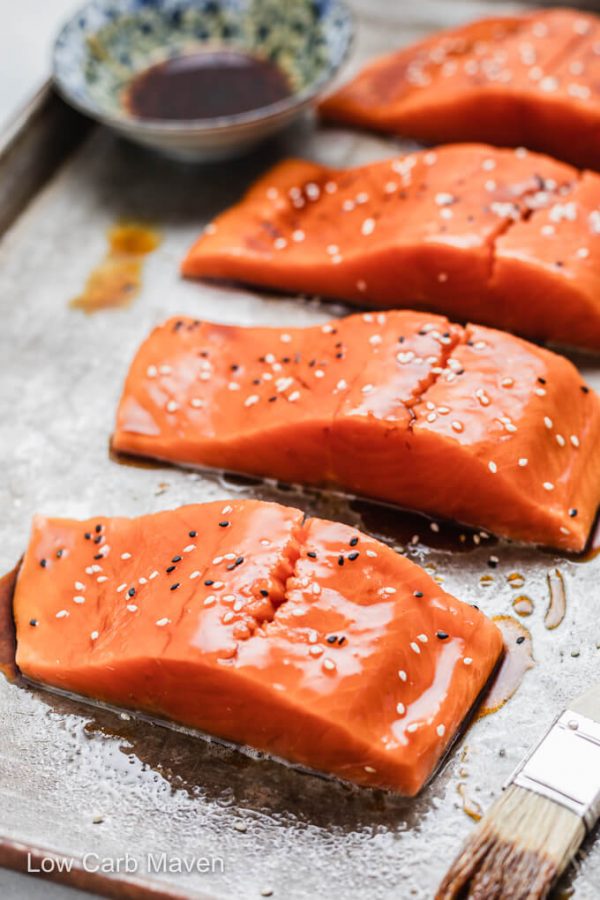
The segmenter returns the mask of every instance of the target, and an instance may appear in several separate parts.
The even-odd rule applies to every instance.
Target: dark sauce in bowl
[[[221,49],[176,57],[155,65],[143,71],[134,78],[125,92],[125,104],[129,112],[138,118],[157,120],[190,120],[207,119],[234,115],[259,109],[289,97],[293,90],[287,76],[275,63],[236,50]]]

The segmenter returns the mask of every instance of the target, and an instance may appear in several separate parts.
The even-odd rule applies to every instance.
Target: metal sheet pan
[[[342,311],[316,302],[184,282],[178,278],[178,261],[203,224],[238,196],[250,180],[280,156],[292,152],[342,166],[390,155],[399,144],[331,127],[315,133],[307,122],[272,146],[239,163],[200,169],[163,160],[94,129],[40,191],[51,170],[45,150],[68,131],[73,145],[85,130],[51,100],[31,125],[21,130],[1,157],[0,182],[19,190],[19,215],[0,242],[0,295],[3,317],[0,333],[0,435],[3,451],[0,503],[3,516],[0,569],[9,571],[23,550],[33,512],[85,517],[92,514],[134,514],[233,495],[273,498],[347,521],[360,521],[431,570],[452,593],[479,605],[490,615],[514,615],[513,600],[523,593],[533,600],[533,614],[523,621],[531,631],[536,664],[503,709],[474,723],[432,785],[415,802],[356,790],[147,723],[0,680],[0,861],[16,868],[24,866],[28,848],[35,848],[34,860],[51,853],[79,861],[90,851],[102,858],[132,857],[139,871],[90,875],[77,867],[63,879],[110,896],[254,898],[269,894],[287,900],[343,896],[348,900],[430,898],[448,862],[473,824],[462,807],[486,806],[518,760],[566,700],[600,678],[600,559],[581,562],[550,554],[469,537],[459,553],[447,551],[434,533],[407,534],[402,517],[360,509],[337,497],[168,468],[121,466],[109,458],[108,442],[119,392],[132,353],[151,327],[170,314],[182,313],[233,323],[309,325]],[[163,244],[146,262],[143,292],[130,308],[87,316],[67,306],[105,250],[106,229],[122,216],[154,222],[163,231]],[[437,25],[452,24],[487,11],[487,3],[429,0],[415,5],[362,0],[355,3],[359,28],[355,64]],[[590,840],[568,882],[582,900],[600,897],[600,840]],[[567,591],[567,614],[553,631],[543,624],[549,600],[548,575],[561,571]],[[163,854],[170,860],[208,858],[209,872],[147,872],[148,854]],[[0,220],[8,224],[18,211],[1,194]],[[587,360],[584,374],[600,388],[600,368]],[[496,569],[487,565],[491,552],[500,558]]]

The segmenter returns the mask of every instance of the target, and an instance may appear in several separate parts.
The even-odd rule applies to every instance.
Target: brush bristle
[[[573,858],[585,836],[585,827],[580,817],[564,807],[527,789],[512,784],[495,802],[466,843],[445,877],[436,894],[436,900],[519,900],[541,900],[547,896],[552,886]]]

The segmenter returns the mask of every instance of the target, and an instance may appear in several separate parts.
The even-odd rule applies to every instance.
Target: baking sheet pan
[[[347,900],[428,899],[473,822],[465,812],[486,807],[516,763],[567,700],[600,678],[600,558],[581,561],[470,536],[457,552],[444,549],[445,539],[422,522],[408,530],[404,518],[314,492],[301,493],[247,480],[160,467],[126,466],[109,459],[108,442],[120,389],[132,354],[149,329],[169,315],[180,313],[231,323],[309,325],[343,312],[337,306],[179,280],[178,262],[205,222],[238,197],[252,179],[283,154],[292,153],[343,166],[388,156],[403,144],[335,128],[313,132],[309,122],[244,161],[202,168],[172,163],[121,142],[100,128],[89,132],[50,100],[37,115],[38,131],[25,127],[0,164],[0,181],[20,191],[19,210],[3,198],[4,223],[15,220],[0,243],[0,295],[3,317],[0,332],[0,437],[3,454],[0,500],[3,520],[0,571],[10,571],[26,544],[31,516],[37,511],[66,516],[134,514],[231,496],[254,496],[299,505],[315,513],[361,523],[425,566],[452,592],[494,615],[515,615],[513,601],[522,594],[533,600],[533,614],[521,621],[532,633],[535,664],[504,708],[475,722],[436,779],[416,801],[350,788],[134,719],[0,680],[0,862],[18,869],[52,854],[73,863],[73,872],[53,875],[110,896],[251,898],[270,895],[287,900],[341,896]],[[145,262],[143,290],[131,307],[88,316],[67,306],[106,251],[106,230],[122,216],[153,223],[162,231],[163,243]],[[356,1],[358,35],[353,65],[437,26],[457,23],[488,11],[487,3],[429,0],[418,4]],[[583,900],[600,897],[600,839],[590,839],[565,885]],[[45,146],[66,136],[62,153],[84,138],[42,190],[36,190],[52,167],[38,167]],[[557,569],[565,582],[567,602],[565,618],[552,630],[544,622]],[[121,871],[83,872],[82,859],[91,851],[103,862],[130,856]],[[600,363],[580,361],[584,376],[600,389]],[[195,870],[179,873],[174,869],[199,861]],[[31,150],[26,166],[17,141]],[[491,553],[500,559],[495,569],[488,564]]]

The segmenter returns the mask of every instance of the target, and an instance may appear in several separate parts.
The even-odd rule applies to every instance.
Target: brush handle
[[[592,829],[600,817],[600,723],[573,708],[562,713],[539,743],[521,763],[508,782],[537,793],[571,810],[583,819],[588,830]]]

